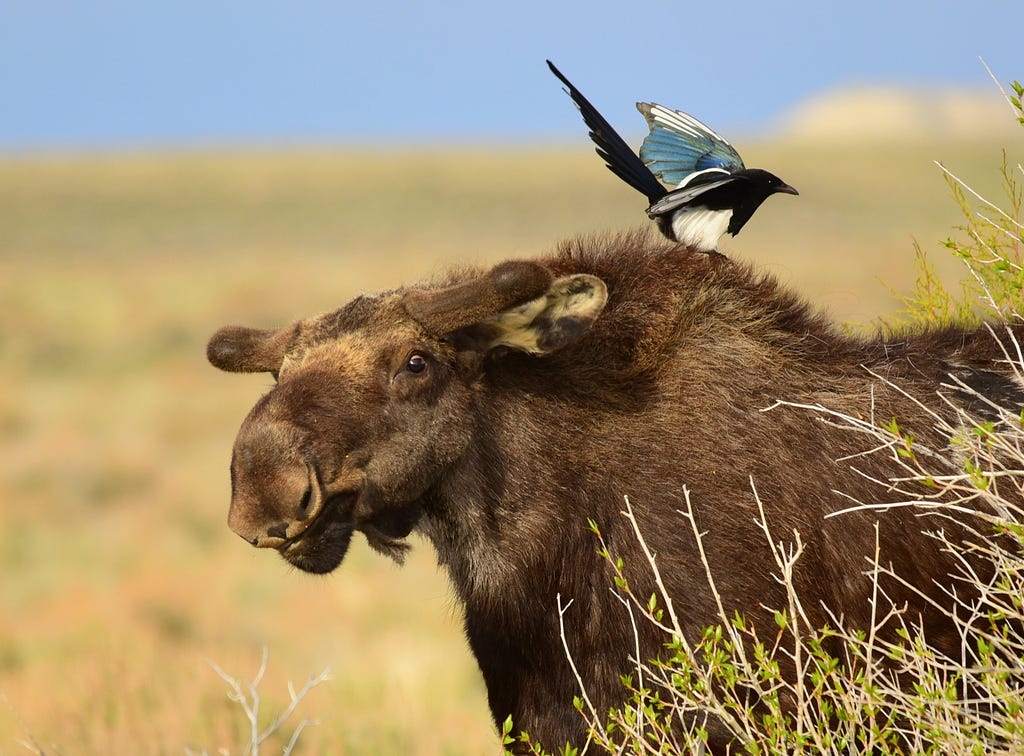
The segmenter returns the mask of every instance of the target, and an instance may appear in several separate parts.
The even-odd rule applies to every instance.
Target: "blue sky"
[[[626,135],[641,135],[645,125],[632,106],[637,99],[654,100],[692,113],[727,134],[769,128],[782,113],[809,96],[845,85],[891,83],[921,86],[991,86],[978,56],[1004,81],[1024,77],[1024,2],[1017,0],[858,1],[839,4],[820,0],[757,2],[558,2],[554,0],[519,0],[515,2],[279,2],[219,0],[160,2],[0,0],[0,152],[237,144],[382,143],[413,144],[456,140],[492,143],[573,139],[582,129],[578,116],[543,62],[549,56]]]

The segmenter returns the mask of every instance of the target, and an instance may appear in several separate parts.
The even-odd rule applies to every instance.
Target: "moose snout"
[[[279,548],[302,534],[321,511],[322,498],[307,489],[305,493],[283,500],[274,495],[274,491],[266,491],[257,496],[233,495],[228,517],[228,525],[234,532],[250,544],[258,548]]]
[[[287,535],[288,524],[282,522],[267,528],[265,534],[251,534],[245,531],[240,531],[232,526],[232,530],[244,540],[251,545],[257,548],[279,548],[288,541],[288,533]]]
[[[357,469],[350,469],[333,481],[328,487],[323,487],[310,467],[301,471],[281,471],[273,479],[260,481],[263,485],[252,485],[243,471],[239,472],[228,515],[228,524],[232,531],[257,548],[280,548],[300,538],[318,520],[325,516],[332,518],[339,516],[349,519],[353,518],[353,509],[364,484],[363,473]]]
[[[228,524],[231,530],[251,545],[260,548],[276,548],[283,544],[289,537],[288,531],[289,523],[277,517],[270,517],[260,516],[260,512],[263,508],[238,498],[233,498],[228,516]]]

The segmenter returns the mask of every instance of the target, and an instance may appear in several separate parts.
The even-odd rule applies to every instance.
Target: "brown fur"
[[[782,537],[798,529],[808,547],[796,573],[796,586],[815,622],[825,623],[821,601],[861,628],[870,621],[865,559],[874,552],[875,520],[880,520],[882,560],[939,602],[951,563],[907,510],[824,517],[848,504],[835,490],[880,503],[887,493],[836,459],[865,448],[870,443],[789,406],[763,411],[777,400],[814,404],[884,421],[893,416],[923,440],[934,436],[931,422],[913,403],[868,372],[888,377],[917,397],[932,398],[954,365],[994,376],[1009,396],[1020,398],[1016,383],[998,376],[1002,352],[988,332],[934,331],[887,340],[846,338],[773,279],[725,258],[693,253],[636,235],[574,242],[538,262],[560,281],[604,281],[609,299],[599,317],[547,309],[530,327],[560,337],[538,356],[517,351],[496,335],[505,313],[537,295],[537,267],[525,265],[522,285],[486,285],[486,271],[459,271],[438,285],[357,299],[337,311],[258,338],[244,329],[222,330],[208,348],[219,368],[279,372],[279,383],[247,416],[235,445],[230,525],[251,543],[275,548],[300,568],[321,573],[337,567],[357,529],[379,550],[399,558],[414,527],[432,541],[465,609],[466,634],[484,676],[496,723],[509,716],[548,748],[584,741],[583,723],[571,704],[577,689],[560,641],[556,594],[573,604],[565,615],[567,643],[599,712],[619,702],[635,639],[628,617],[612,593],[613,579],[586,524],[594,519],[640,595],[653,589],[644,559],[621,511],[628,495],[691,640],[718,618],[690,530],[679,514],[685,485],[691,490],[708,556],[728,613],[739,609],[755,622],[771,622],[760,607],[784,607],[749,485],[754,478],[772,530]],[[911,591],[889,583],[890,595],[923,615],[933,643],[958,656],[959,639],[936,611]],[[476,280],[492,305],[466,302],[472,323],[458,316],[436,292]],[[641,625],[641,657],[657,657],[665,637]],[[859,466],[880,479],[893,472],[878,458],[863,458]],[[427,361],[422,373],[409,368],[414,351]]]

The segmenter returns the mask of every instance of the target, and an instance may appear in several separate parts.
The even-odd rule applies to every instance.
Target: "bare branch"
[[[602,737],[606,737],[604,732],[603,721],[589,697],[585,684],[579,672],[568,644],[564,621],[565,614],[575,600],[571,599],[563,606],[561,593],[557,593],[556,598],[559,616],[559,629],[564,651],[577,684],[582,699],[586,705],[590,715],[592,726],[598,729]]]
[[[243,712],[249,727],[249,744],[245,747],[250,756],[259,756],[260,746],[283,726],[292,715],[300,703],[313,688],[329,679],[329,668],[325,668],[319,675],[310,677],[302,688],[296,692],[290,680],[287,684],[289,695],[289,705],[270,724],[261,731],[259,726],[260,698],[258,687],[263,680],[267,670],[269,654],[268,648],[263,646],[260,664],[253,680],[244,685],[213,660],[207,659],[207,663],[229,686],[228,699],[238,703]],[[317,723],[303,718],[296,727],[284,751],[285,756],[291,753],[303,729]]]
[[[18,739],[19,744],[31,751],[39,756],[45,756],[45,751],[34,737],[17,710],[4,692],[0,691],[0,698],[11,713],[20,728],[25,739]]]

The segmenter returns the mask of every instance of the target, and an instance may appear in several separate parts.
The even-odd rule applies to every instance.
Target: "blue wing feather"
[[[646,137],[640,150],[640,158],[647,167],[666,184],[678,186],[684,183],[689,176],[695,172],[710,169],[720,169],[731,173],[745,168],[738,153],[726,140],[696,119],[679,111],[674,111],[653,103],[637,103],[637,108],[644,116],[650,128],[650,134]]]

